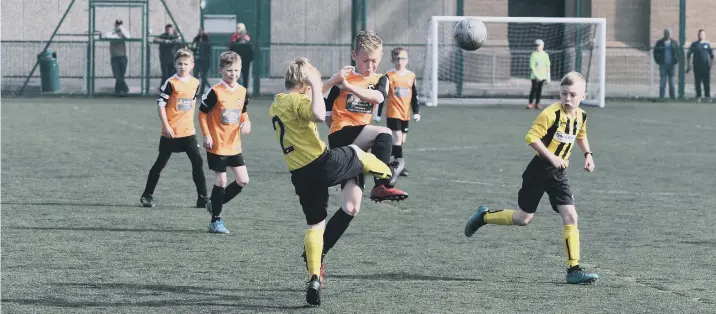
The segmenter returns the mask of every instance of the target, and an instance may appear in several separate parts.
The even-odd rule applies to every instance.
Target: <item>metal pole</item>
[[[679,41],[683,48],[685,46],[686,36],[686,0],[679,0]],[[680,46],[680,52],[679,73],[679,77],[678,94],[680,99],[684,99],[685,79],[685,60],[683,50]]]
[[[165,1],[166,0],[161,0],[161,2],[170,18],[175,27],[175,28],[179,34],[182,41],[182,44],[185,44],[186,42],[185,38],[179,26],[173,16]]]
[[[56,35],[64,20],[67,16],[69,12],[76,0],[72,0],[57,25],[42,51],[43,54],[50,45],[52,41]],[[39,64],[39,60],[36,61],[30,73],[21,87],[18,92],[18,95],[22,95],[24,90]]]
[[[581,35],[580,33],[581,29],[580,24],[575,24],[575,28],[576,32],[575,37],[575,46],[576,50],[575,52],[576,56],[575,61],[575,69],[577,72],[581,72],[582,58],[582,48],[580,43],[581,41]],[[575,17],[581,17],[581,0],[576,0],[575,3],[576,8],[576,12]]]
[[[464,68],[464,57],[462,49],[456,49],[456,64],[457,62],[456,69],[456,92],[458,97],[461,97],[463,92],[464,74],[463,72]],[[456,8],[457,6],[456,15],[459,16],[464,16],[464,0],[456,0]]]
[[[359,31],[357,13],[358,15],[358,1],[360,0],[352,0],[351,3],[351,50],[352,52],[355,48],[355,40],[354,40],[357,35]],[[354,60],[351,60],[351,65],[354,66],[356,65]]]

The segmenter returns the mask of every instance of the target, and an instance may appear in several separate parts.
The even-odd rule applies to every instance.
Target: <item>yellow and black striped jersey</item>
[[[572,116],[568,116],[566,112],[562,109],[561,103],[556,102],[543,110],[536,118],[525,139],[528,145],[540,140],[547,148],[551,152],[563,160],[568,161],[575,143],[576,139],[582,139],[587,137],[587,113],[580,108],[576,108]]]

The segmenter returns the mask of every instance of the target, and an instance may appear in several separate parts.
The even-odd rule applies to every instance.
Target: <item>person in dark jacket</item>
[[[165,32],[155,37],[154,42],[159,44],[159,53],[161,70],[162,74],[161,85],[163,85],[165,81],[175,74],[174,55],[179,48],[181,40],[172,24],[167,24],[165,27]]]
[[[677,40],[671,39],[671,29],[664,29],[664,37],[656,42],[654,48],[653,55],[655,62],[659,65],[660,75],[659,97],[663,99],[665,96],[665,91],[667,80],[669,85],[669,97],[674,100],[675,98],[674,70],[679,61],[681,54],[681,48]]]
[[[193,46],[196,60],[196,66],[195,68],[198,74],[196,77],[200,77],[201,83],[200,90],[203,95],[206,86],[210,86],[208,82],[208,72],[210,65],[211,61],[212,51],[211,45],[208,34],[204,32],[205,31],[200,27],[199,32],[193,40]]]
[[[237,23],[237,32],[232,35],[229,50],[236,52],[240,56],[242,63],[242,67],[240,79],[241,85],[248,89],[251,62],[253,61],[253,47],[250,36],[248,34],[245,25],[242,23]]]
[[[694,80],[696,95],[697,99],[701,99],[701,88],[703,83],[704,95],[707,99],[710,99],[710,70],[712,66],[714,58],[713,49],[710,43],[705,38],[705,31],[701,28],[698,32],[698,40],[693,42],[688,50],[687,59],[687,65],[688,67],[686,71],[688,73],[691,68],[690,60],[692,55],[694,56],[693,60]]]

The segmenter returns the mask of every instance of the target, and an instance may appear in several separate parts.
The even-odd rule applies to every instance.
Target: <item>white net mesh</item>
[[[562,76],[571,71],[580,71],[587,81],[588,100],[596,104],[600,101],[600,78],[603,74],[599,65],[600,41],[598,35],[599,23],[550,23],[491,21],[485,22],[488,34],[486,43],[478,51],[464,51],[456,46],[453,34],[457,17],[450,17],[452,20],[444,21],[437,19],[437,38],[430,29],[426,50],[425,66],[420,91],[422,98],[432,106],[434,88],[437,84],[437,95],[439,104],[458,103],[471,104],[505,102],[525,104],[531,88],[529,62],[531,53],[536,49],[535,40],[540,39],[545,42],[544,49],[549,55],[551,63],[550,72],[553,83],[545,85],[542,93],[543,103],[549,100],[558,99],[558,83]],[[433,77],[433,68],[437,63],[437,82]],[[437,42],[437,56],[433,52],[433,46]]]

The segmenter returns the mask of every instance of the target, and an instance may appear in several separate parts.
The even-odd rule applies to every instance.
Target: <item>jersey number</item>
[[[284,154],[288,154],[294,151],[295,149],[293,145],[289,145],[287,148],[284,144],[285,128],[285,127],[283,123],[279,118],[278,116],[274,116],[272,119],[272,124],[275,131],[277,130],[277,123],[280,130],[280,144],[282,148]]]

